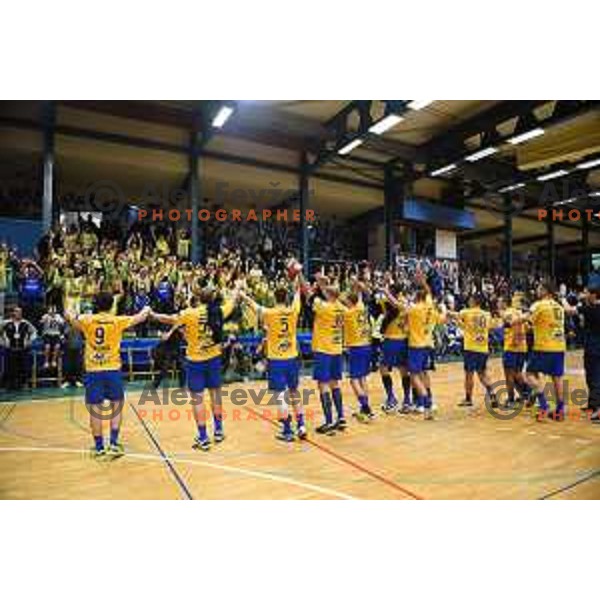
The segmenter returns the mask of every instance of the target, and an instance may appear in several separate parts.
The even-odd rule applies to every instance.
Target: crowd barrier
[[[130,337],[123,340],[121,347],[122,370],[125,378],[130,381],[152,377],[157,371],[152,350],[159,344],[159,338],[154,337],[148,338]],[[257,379],[264,378],[264,368],[258,368],[261,359],[255,354],[263,339],[260,335],[243,334],[230,339],[229,343],[233,344],[238,357],[248,357],[249,368],[243,369],[236,368],[240,361],[230,361],[229,368],[224,372],[225,381],[231,382],[246,379]],[[42,368],[44,361],[42,340],[38,338],[31,346],[27,359],[26,372],[28,376],[27,384],[32,388],[62,385],[65,379],[64,351],[61,355],[57,368],[47,373]],[[459,343],[449,344],[442,339],[443,335],[436,335],[436,361],[443,362],[461,358],[462,351]],[[309,369],[312,362],[312,352],[311,348],[312,336],[310,332],[300,332],[297,337],[303,369]],[[503,332],[501,328],[490,332],[490,352],[493,356],[501,351],[503,340]],[[0,352],[0,370],[3,376],[6,362],[6,349],[2,348]],[[76,354],[82,364],[83,358],[83,348],[81,347]],[[177,374],[173,368],[168,372],[173,378]],[[572,346],[578,345],[574,339]]]

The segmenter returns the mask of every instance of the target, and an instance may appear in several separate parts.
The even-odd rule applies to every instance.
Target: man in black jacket
[[[596,424],[600,423],[600,273],[592,273],[589,279],[586,294],[582,303],[573,307],[564,302],[565,311],[571,314],[575,313],[583,317],[584,321],[584,364],[586,383],[588,390],[588,408],[591,412],[591,422]]]
[[[30,322],[22,318],[22,309],[17,306],[12,309],[12,315],[10,319],[4,321],[0,326],[0,337],[6,349],[6,360],[4,377],[6,388],[10,390],[20,389],[24,384],[26,379],[27,361],[31,344],[37,336],[35,328]]]
[[[153,380],[153,386],[156,390],[164,378],[167,377],[169,369],[173,367],[179,371],[179,384],[182,388],[185,383],[183,364],[183,356],[182,349],[183,337],[180,330],[180,326],[174,324],[169,331],[161,335],[159,343],[153,348],[152,352],[156,373]]]

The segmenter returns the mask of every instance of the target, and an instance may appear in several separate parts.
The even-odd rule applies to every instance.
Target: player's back
[[[463,309],[460,313],[461,321],[463,326],[464,342],[464,349],[468,351],[484,353],[489,353],[489,331],[491,324],[491,314],[478,307]]]
[[[564,308],[559,303],[552,299],[543,299],[533,304],[531,308],[531,320],[533,328],[534,342],[534,350],[544,352],[564,352],[566,348]]]
[[[216,357],[221,354],[221,345],[219,341],[215,340],[214,332],[209,319],[209,310],[207,304],[199,304],[198,306],[186,309],[180,313],[177,320],[177,324],[183,325],[183,333],[187,345],[186,356],[189,360],[196,361],[205,361]]]
[[[132,316],[118,316],[107,313],[99,313],[91,315],[85,315],[79,318],[85,341],[85,367],[88,372],[121,370],[120,347],[124,330],[131,324]]]
[[[422,301],[415,304],[408,309],[407,314],[408,342],[410,348],[429,348],[433,347],[433,331],[437,318],[435,306],[432,302]]]
[[[335,355],[342,353],[343,331],[345,307],[338,301],[325,301],[317,298],[313,306],[314,315],[312,347],[314,352],[320,352]]]
[[[407,317],[406,309],[404,305],[404,298],[400,295],[397,299],[399,303],[399,307],[393,307],[388,301],[387,306],[387,310],[394,311],[395,313],[393,317],[386,323],[384,333],[385,339],[398,340],[405,340],[408,336],[406,319]]]
[[[527,352],[527,325],[522,319],[522,313],[517,309],[511,307],[504,311],[503,317],[509,324],[504,326],[504,350],[508,352],[518,352],[522,353]]]
[[[266,352],[267,358],[279,360],[296,358],[298,354],[297,343],[297,324],[299,313],[299,304],[295,303],[291,306],[281,305],[276,305],[275,307],[263,309],[263,321],[266,332]]]
[[[368,311],[363,302],[360,300],[352,306],[347,308],[344,314],[344,342],[347,347],[358,347],[371,345],[371,332]]]

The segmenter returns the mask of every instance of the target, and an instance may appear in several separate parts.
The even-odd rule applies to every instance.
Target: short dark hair
[[[98,312],[105,312],[111,310],[113,306],[113,296],[110,292],[102,291],[95,295],[94,302],[95,310]]]
[[[279,287],[275,289],[274,293],[275,301],[279,304],[285,304],[287,301],[288,296],[288,292],[286,288],[282,287]]]

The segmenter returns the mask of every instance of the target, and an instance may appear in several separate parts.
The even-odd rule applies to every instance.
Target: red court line
[[[416,500],[424,500],[425,498],[407,489],[386,477],[381,475],[346,457],[339,453],[334,451],[327,447],[308,438],[303,442],[311,445],[340,461],[385,484],[404,494],[409,496]],[[273,420],[246,406],[245,408],[259,418],[272,424],[278,426],[277,421]]]

